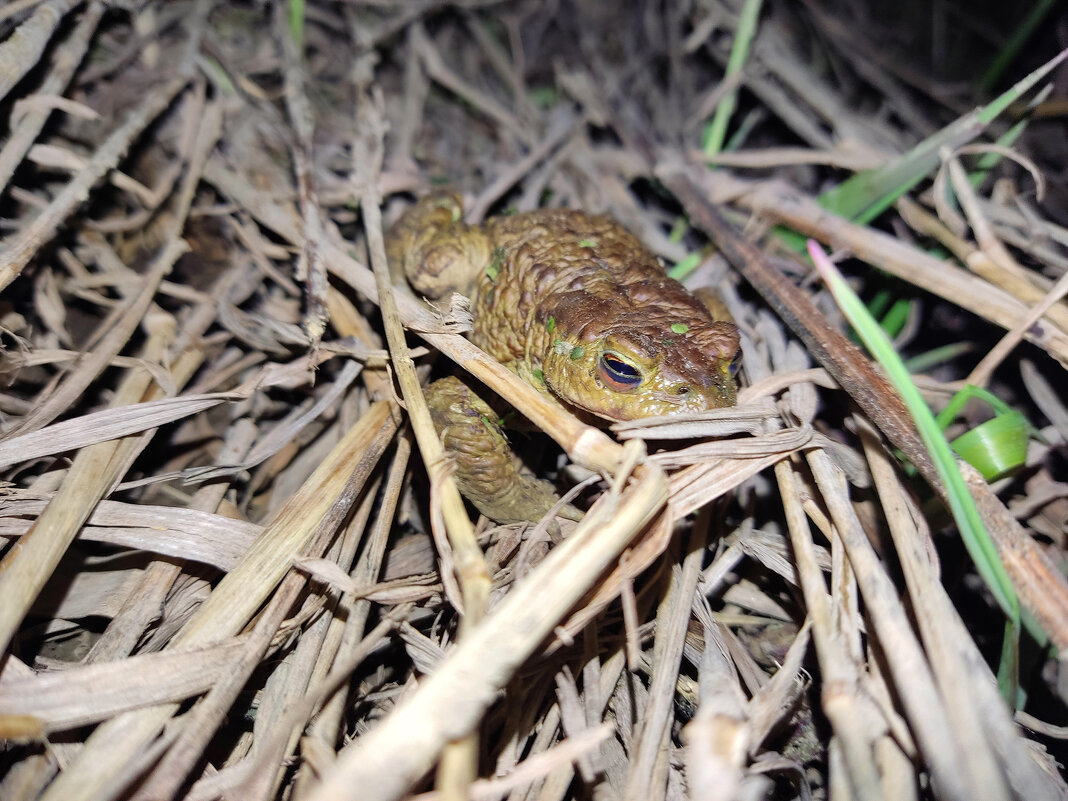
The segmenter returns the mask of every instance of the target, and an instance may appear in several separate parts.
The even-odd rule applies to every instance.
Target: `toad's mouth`
[[[599,409],[595,409],[577,400],[557,395],[554,390],[554,395],[564,408],[583,423],[599,428],[604,428],[607,423],[625,422],[633,418],[625,415],[612,414],[610,410],[605,410],[603,406]]]
[[[579,398],[562,395],[552,384],[547,383],[553,395],[567,410],[584,423],[603,428],[608,423],[617,423],[628,422],[652,416],[665,416],[686,410],[688,406],[680,397],[664,392],[651,392],[645,403],[635,403],[635,395],[629,395],[622,398],[615,404],[603,403],[595,405]],[[664,408],[652,413],[647,409],[648,401],[655,401]],[[700,411],[694,407],[691,411]]]
[[[546,378],[546,385],[555,399],[570,413],[585,424],[604,429],[607,423],[624,422],[633,418],[629,415],[623,414],[620,410],[610,408],[605,404],[598,404],[596,408],[591,404],[570,395],[562,393],[559,388]]]

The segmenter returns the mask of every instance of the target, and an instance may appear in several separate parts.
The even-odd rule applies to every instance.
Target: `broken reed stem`
[[[351,647],[337,654],[329,673],[319,681],[314,682],[295,705],[287,709],[271,740],[259,753],[276,753],[278,741],[282,741],[290,731],[299,730],[320,704],[325,709],[329,698],[342,695],[341,691],[363,661],[381,644],[388,634],[408,617],[414,604],[404,603],[389,611],[367,635],[352,643]],[[279,769],[277,764],[265,766],[257,758],[250,767],[250,772],[261,769]],[[235,788],[234,798],[244,798],[240,782]],[[298,778],[298,797],[307,797],[307,790],[300,791]],[[313,725],[323,714],[320,710]],[[306,769],[307,758],[302,768]]]
[[[308,625],[286,658],[288,669],[276,671],[265,682],[253,731],[254,757],[261,767],[249,772],[247,780],[235,796],[247,801],[267,801],[276,797],[288,771],[289,756],[294,752],[308,720],[304,718],[291,725],[285,725],[286,711],[294,708],[330,669],[336,660],[337,646],[346,622],[337,618],[338,609],[350,610],[352,604],[345,604],[332,594],[321,596],[325,608],[322,615]],[[367,522],[381,484],[381,475],[377,475],[363,493],[363,500],[350,518],[350,522],[324,553],[325,560],[335,564],[346,574],[351,570],[356,551],[363,541]],[[317,555],[309,549],[309,555]]]
[[[479,620],[487,609],[490,576],[461,497],[452,478],[443,472],[444,452],[430,417],[407,345],[404,331],[393,294],[383,235],[375,181],[363,173],[360,202],[387,340],[395,373],[403,395],[414,435],[432,480],[438,484],[447,539],[453,549],[463,597],[460,603],[464,616],[472,616],[472,622]],[[373,102],[365,95],[359,107],[365,110],[360,124],[362,145],[356,148],[358,171],[370,161],[381,164],[381,118],[369,109]]]
[[[388,402],[378,402],[371,406],[309,477],[260,535],[255,547],[216,587],[197,615],[174,641],[176,645],[207,641],[239,631],[271,593],[279,580],[291,569],[291,557],[300,553],[313,535],[320,520],[331,511],[339,494],[347,488],[350,477],[357,474],[365,482],[395,434],[398,422]]]

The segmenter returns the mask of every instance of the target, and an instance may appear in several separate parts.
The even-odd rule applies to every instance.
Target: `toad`
[[[479,227],[464,223],[459,195],[441,190],[422,199],[392,227],[387,238],[390,264],[405,275],[415,291],[433,300],[458,292],[470,297],[473,322],[472,341],[530,384],[588,422],[612,422],[731,406],[736,402],[735,377],[740,359],[739,333],[734,323],[717,318],[678,282],[668,277],[659,261],[640,241],[612,219],[567,209],[552,209],[492,218]],[[482,513],[501,523],[539,519],[558,498],[549,485],[518,472],[496,415],[460,378],[445,378],[428,387],[427,401],[446,450],[456,459],[459,489]]]

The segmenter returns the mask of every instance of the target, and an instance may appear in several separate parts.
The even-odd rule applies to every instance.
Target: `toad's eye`
[[[742,365],[742,353],[740,349],[731,362],[729,369],[730,375],[733,377],[737,377]]]
[[[628,390],[636,387],[642,382],[642,376],[638,369],[615,354],[608,352],[601,356],[599,364],[601,378],[611,387],[617,390]]]

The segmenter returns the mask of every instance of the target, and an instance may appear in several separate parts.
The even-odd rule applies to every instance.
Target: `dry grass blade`
[[[79,536],[83,539],[107,543],[125,548],[150,551],[166,556],[181,557],[227,570],[231,569],[262,531],[262,526],[190,508],[126,504],[102,500],[88,518]],[[23,518],[40,516],[49,499],[20,498],[9,495],[0,499],[0,536],[12,537],[25,535],[32,524]]]
[[[991,761],[981,764],[984,755],[966,751],[950,721],[927,667],[925,658],[898,601],[897,595],[881,565],[877,560],[850,505],[841,475],[821,450],[808,454],[808,460],[854,568],[872,620],[879,628],[879,639],[889,644],[884,650],[892,673],[898,683],[907,688],[903,694],[905,708],[913,723],[913,731],[939,785],[939,792],[948,798],[963,799],[977,797],[1008,798],[1008,792],[997,773],[991,771]],[[974,758],[970,771],[960,772],[957,767]]]
[[[58,98],[67,86],[87,49],[91,38],[105,10],[104,2],[92,2],[75,30],[64,44],[62,54],[52,66],[51,74],[40,88],[39,94],[47,98]],[[0,151],[0,188],[7,187],[14,171],[32,147],[51,111],[51,107],[41,108],[33,107],[19,117],[17,125]]]
[[[128,149],[136,136],[162,112],[169,107],[172,101],[187,84],[186,79],[174,79],[159,91],[151,93],[143,106],[133,114],[103,143],[94,156],[54,201],[20,234],[19,238],[0,254],[0,289],[6,287],[21,271],[37,251],[54,235],[62,222],[84,199],[91,187],[115,166]]]
[[[947,700],[948,711],[968,753],[989,762],[994,751],[1017,755],[1005,761],[1010,780],[1017,792],[1027,788],[1024,794],[1033,798],[1043,797],[1051,790],[1032,774],[1025,743],[1016,735],[1009,716],[994,689],[994,683],[938,580],[938,573],[931,561],[931,552],[925,538],[929,533],[921,529],[922,518],[910,504],[908,497],[891,469],[884,452],[877,445],[869,429],[865,436],[865,449],[905,574],[914,608],[923,612],[918,617],[921,634],[941,689]]]
[[[33,66],[38,63],[53,33],[65,14],[77,3],[73,0],[51,0],[35,10],[32,16],[20,26],[12,36],[0,46],[0,100],[4,97]]]
[[[239,640],[190,650],[136,656],[120,662],[97,664],[42,676],[4,682],[0,687],[0,715],[25,715],[37,719],[44,734],[98,722],[130,710],[179,701],[201,694],[233,671],[237,658],[247,645]]]
[[[172,643],[171,647],[203,645],[233,635],[242,629],[290,568],[292,557],[308,543],[323,517],[337,501],[337,494],[348,487],[353,477],[365,479],[395,431],[395,423],[388,404],[381,402],[337,443],[332,455],[308,478],[304,493],[293,498],[205,603]],[[173,712],[175,707],[165,706],[114,718],[96,730],[77,761],[68,767],[50,787],[45,797],[91,799],[158,730]]]

